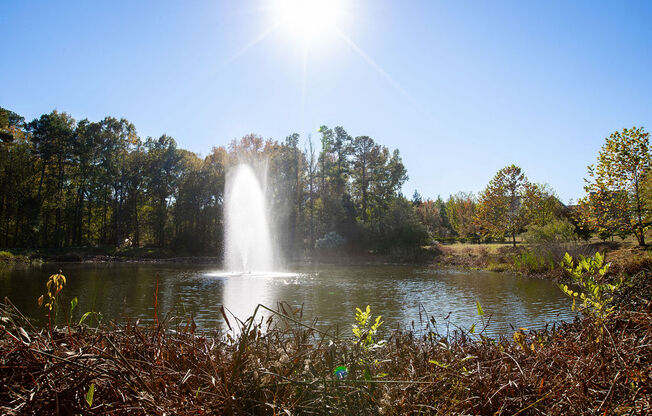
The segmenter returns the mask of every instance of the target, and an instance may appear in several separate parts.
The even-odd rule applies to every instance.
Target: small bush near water
[[[0,251],[0,264],[5,263],[29,263],[30,261],[31,260],[27,257],[22,255],[15,255],[8,251]]]
[[[577,239],[574,225],[569,221],[565,219],[555,219],[542,226],[531,225],[523,236],[526,241],[531,244],[537,244],[557,242],[569,242]]]
[[[459,331],[439,333],[426,324],[423,337],[409,331],[341,338],[300,323],[300,312],[288,312],[284,305],[268,320],[253,318],[240,325],[236,335],[196,333],[191,318],[185,325],[144,327],[137,323],[107,324],[94,328],[78,325],[56,330],[36,330],[8,301],[0,306],[0,386],[0,414],[17,414],[221,414],[231,415],[320,414],[368,415],[387,414],[503,414],[508,415],[646,414],[652,411],[652,347],[652,307],[649,300],[634,311],[617,310],[601,325],[589,317],[538,332],[519,329],[512,339],[494,339]],[[366,320],[362,326],[358,318],[358,331],[368,331]],[[606,334],[595,342],[597,333]]]

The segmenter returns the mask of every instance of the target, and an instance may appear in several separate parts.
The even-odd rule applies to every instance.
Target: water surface
[[[235,274],[216,270],[214,265],[192,265],[118,263],[114,264],[48,264],[38,267],[13,267],[0,269],[0,297],[8,296],[19,309],[42,325],[46,322],[45,311],[37,307],[37,298],[45,292],[45,282],[50,274],[61,269],[69,282],[62,293],[66,306],[73,295],[78,297],[77,315],[87,311],[100,311],[106,319],[123,320],[128,318],[151,322],[154,316],[154,297],[158,281],[158,309],[160,317],[169,312],[186,318],[192,315],[200,330],[224,329],[224,321],[219,308],[223,305],[235,315],[243,319],[251,315],[259,302],[276,309],[277,302],[284,301],[296,307],[303,306],[305,320],[317,318],[320,326],[336,328],[348,336],[356,307],[370,305],[374,314],[382,314],[386,328],[402,327],[420,329],[427,317],[435,317],[441,331],[447,315],[452,325],[468,328],[473,324],[482,325],[476,310],[476,301],[480,302],[490,322],[487,331],[491,335],[512,333],[512,327],[542,328],[548,323],[573,319],[569,301],[553,282],[525,278],[510,274],[479,271],[444,270],[421,267],[397,266],[334,266],[300,267],[291,272],[267,274]]]

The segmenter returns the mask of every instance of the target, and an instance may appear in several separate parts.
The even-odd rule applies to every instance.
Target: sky
[[[295,132],[319,142],[318,126],[343,126],[352,136],[367,135],[391,149],[399,148],[410,178],[402,191],[410,198],[416,188],[423,197],[445,197],[459,191],[480,192],[500,168],[517,163],[531,181],[550,184],[564,203],[581,198],[588,165],[594,163],[605,138],[614,131],[637,126],[652,129],[652,1],[492,1],[330,0],[338,7],[297,22],[290,0],[174,1],[57,1],[1,0],[0,5],[0,81],[0,105],[30,120],[56,108],[78,119],[102,120],[105,116],[124,117],[135,125],[141,137],[172,135],[181,147],[203,155],[251,132],[278,141]]]

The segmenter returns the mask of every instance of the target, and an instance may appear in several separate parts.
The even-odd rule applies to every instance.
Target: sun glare
[[[342,9],[342,0],[276,0],[275,11],[280,24],[286,28],[293,36],[304,42],[308,43],[335,33],[335,30],[341,17]]]

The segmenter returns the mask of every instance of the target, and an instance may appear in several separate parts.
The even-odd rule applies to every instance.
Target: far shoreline
[[[554,262],[550,261],[546,263],[527,262],[529,255],[544,248],[521,245],[514,247],[508,244],[436,244],[416,250],[395,254],[384,254],[370,253],[344,255],[340,252],[324,253],[319,256],[287,260],[286,265],[299,267],[326,266],[358,267],[363,266],[390,266],[423,267],[471,271],[476,270],[514,274],[529,278],[548,280],[560,283],[568,281],[568,275]],[[154,248],[132,248],[128,249],[88,248],[60,249],[12,249],[0,252],[0,267],[9,265],[40,266],[44,264],[143,264],[214,265],[219,268],[223,267],[222,256],[196,255],[179,256],[169,250]],[[596,242],[592,243],[568,245],[568,249],[588,256],[600,252],[607,255],[607,260],[613,263],[617,271],[632,275],[644,269],[652,269],[652,258],[645,249],[614,242]]]

